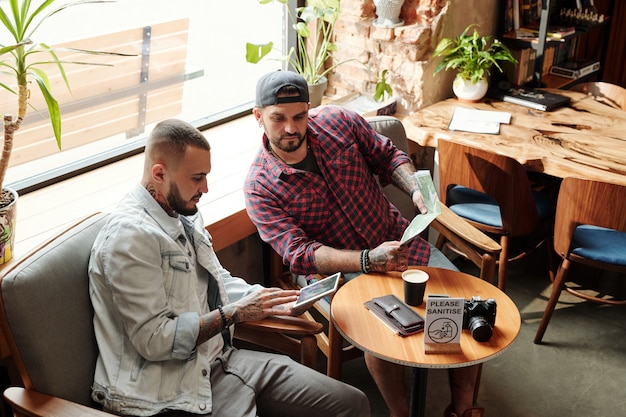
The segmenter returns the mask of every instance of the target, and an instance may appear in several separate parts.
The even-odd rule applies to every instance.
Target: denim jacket
[[[223,305],[234,301],[259,288],[231,275],[221,266],[212,246],[212,238],[205,229],[201,215],[175,218],[168,216],[145,188],[138,184],[123,199],[99,234],[92,249],[89,269],[91,302],[94,308],[94,328],[99,350],[92,390],[92,398],[112,412],[140,416],[154,415],[167,409],[206,414],[212,410],[210,375],[211,362],[216,358],[209,356],[210,348],[222,340],[219,334],[196,348],[199,329],[200,304],[196,291],[196,275],[193,271],[193,259],[186,248],[187,239],[182,221],[193,229],[193,242],[196,252],[198,266],[206,269],[218,282]]]

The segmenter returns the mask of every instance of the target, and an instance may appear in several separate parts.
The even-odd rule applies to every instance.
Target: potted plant
[[[276,1],[283,4],[287,12],[292,25],[296,32],[297,38],[296,47],[292,47],[281,59],[287,62],[290,69],[303,76],[309,86],[311,98],[311,103],[313,107],[320,104],[322,95],[327,85],[326,75],[342,64],[351,61],[360,61],[353,59],[342,61],[326,67],[326,63],[333,57],[333,52],[336,48],[332,40],[334,26],[340,15],[340,0],[308,0],[306,7],[297,7],[295,15],[288,6],[289,0],[258,0],[260,4],[272,3]],[[246,61],[252,63],[257,63],[270,53],[273,49],[273,41],[263,44],[246,43]],[[374,96],[375,100],[380,101],[384,99],[385,92],[391,96],[391,88],[384,77],[377,77],[376,92]]]
[[[55,68],[61,75],[69,90],[69,86],[63,64],[108,65],[82,62],[66,62],[59,60],[55,51],[45,43],[34,40],[35,32],[49,17],[69,7],[81,4],[112,2],[108,0],[80,0],[70,3],[66,3],[50,10],[50,6],[57,0],[44,0],[31,12],[31,0],[8,0],[9,10],[5,11],[4,6],[0,7],[0,30],[5,30],[5,38],[11,38],[14,43],[7,45],[0,44],[0,71],[4,76],[0,82],[0,87],[17,96],[16,109],[17,117],[13,117],[10,109],[3,109],[3,147],[0,159],[0,220],[2,224],[0,231],[0,265],[12,259],[15,231],[15,209],[18,196],[15,191],[4,187],[4,181],[11,157],[15,132],[20,128],[29,107],[30,92],[28,87],[34,84],[38,86],[46,102],[51,124],[58,147],[61,149],[61,117],[59,105],[52,93],[48,76],[51,68]],[[81,50],[72,50],[80,53],[121,55],[116,53]]]
[[[490,69],[495,66],[500,72],[504,72],[499,63],[505,61],[517,64],[517,60],[513,56],[507,46],[497,40],[490,42],[490,36],[480,36],[475,27],[472,34],[468,33],[477,24],[470,24],[457,38],[443,38],[438,44],[434,51],[433,56],[443,58],[436,68],[435,73],[445,70],[454,69],[458,71],[453,84],[453,89],[458,98],[474,101],[481,99],[486,93],[488,85],[487,77],[490,73]],[[471,93],[466,97],[465,92]]]

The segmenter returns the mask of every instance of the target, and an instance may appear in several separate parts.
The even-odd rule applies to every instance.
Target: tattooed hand
[[[399,241],[392,241],[386,242],[369,251],[370,266],[372,271],[380,272],[395,271],[402,271],[406,270],[408,265],[407,256],[407,248],[405,245],[401,245]]]
[[[423,196],[420,190],[418,189],[413,192],[412,196],[412,200],[415,207],[417,207],[421,214],[425,214],[429,211],[428,210],[424,201]]]
[[[295,290],[283,290],[279,288],[264,288],[259,291],[253,293],[235,302],[224,307],[225,314],[230,314],[232,322],[236,323],[238,322],[259,320],[271,315],[291,315],[294,303],[298,296],[299,291]]]

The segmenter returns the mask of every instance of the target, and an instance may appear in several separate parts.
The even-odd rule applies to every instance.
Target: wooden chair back
[[[577,282],[568,278],[572,262],[583,264],[601,270],[610,270],[626,275],[626,267],[619,264],[607,263],[597,259],[589,259],[579,254],[570,253],[575,229],[580,225],[590,225],[613,229],[622,232],[626,232],[626,186],[591,180],[568,177],[563,180],[559,192],[557,204],[554,234],[554,249],[562,258],[561,264],[553,281],[553,287],[535,336],[534,343],[541,343],[555,309],[561,293],[564,290],[580,298],[598,303],[614,305],[626,305],[626,300],[622,298],[613,298],[603,291],[598,292],[593,288],[588,288],[577,284],[569,285],[570,281]]]
[[[620,185],[570,177],[563,180],[561,186],[557,203],[554,236],[554,247],[559,256],[565,256],[569,251],[574,232],[578,225],[587,224],[614,229],[619,231],[626,232],[626,187]]]
[[[538,215],[531,189],[531,185],[525,170],[521,164],[512,158],[445,140],[438,141],[439,163],[440,199],[446,204],[446,192],[450,186],[459,185],[485,193],[494,198],[500,206],[502,221],[502,231],[493,230],[495,232],[515,236],[525,235],[534,231],[539,223]]]
[[[588,82],[577,84],[571,87],[570,90],[584,93],[593,96],[595,100],[614,108],[626,111],[626,88],[621,87],[621,86],[605,82]]]

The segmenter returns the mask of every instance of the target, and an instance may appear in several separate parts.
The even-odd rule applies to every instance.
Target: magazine
[[[404,232],[401,241],[402,245],[407,243],[422,232],[441,212],[441,207],[438,195],[435,189],[434,183],[428,170],[418,170],[415,174],[419,189],[423,197],[424,202],[428,210],[427,214],[417,214],[413,219],[410,224]]]

